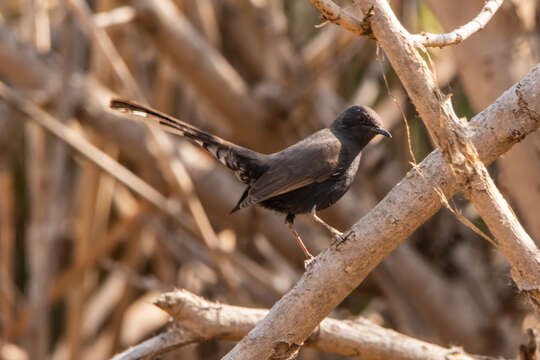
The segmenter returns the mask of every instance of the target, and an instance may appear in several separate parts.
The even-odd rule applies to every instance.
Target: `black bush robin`
[[[294,219],[297,214],[310,213],[314,220],[325,227],[333,236],[342,237],[342,233],[326,223],[316,215],[316,211],[329,207],[342,197],[348,190],[358,170],[361,151],[377,133],[391,138],[390,133],[382,127],[382,121],[375,111],[365,106],[351,106],[341,113],[330,127],[318,131],[281,151],[271,154],[262,154],[232,143],[205,132],[191,125],[148,107],[124,100],[112,100],[110,107],[158,126],[167,132],[186,137],[205,149],[223,164],[233,171],[240,180],[248,186],[231,212],[256,204],[275,211],[286,214],[286,222],[309,261],[313,258],[293,226]]]

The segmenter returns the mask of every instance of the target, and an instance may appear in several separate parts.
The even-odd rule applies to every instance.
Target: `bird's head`
[[[380,116],[371,108],[364,106],[355,106],[357,105],[349,107],[339,115],[330,128],[338,131],[343,134],[352,136],[364,145],[378,134],[391,138],[391,134],[383,128]]]

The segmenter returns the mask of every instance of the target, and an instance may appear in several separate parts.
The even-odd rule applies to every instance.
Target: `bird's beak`
[[[392,138],[392,135],[386,130],[382,128],[376,128],[374,131],[379,134],[383,135],[389,138]]]

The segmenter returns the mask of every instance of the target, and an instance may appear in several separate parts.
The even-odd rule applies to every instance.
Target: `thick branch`
[[[538,297],[536,301],[530,302],[540,317],[540,299],[538,291],[540,287],[540,253],[532,240],[525,231],[492,181],[484,165],[478,157],[477,149],[470,140],[470,126],[464,121],[458,118],[454,111],[449,97],[445,97],[436,84],[434,77],[426,63],[416,50],[386,1],[380,0],[364,1],[362,5],[364,11],[374,10],[372,26],[374,32],[417,109],[435,143],[440,147],[446,160],[450,165],[454,173],[464,181],[464,187],[477,210],[495,236],[498,243],[497,248],[501,250],[512,266],[512,277],[521,290],[537,290],[526,293]],[[539,114],[529,108],[529,100],[523,98],[523,84],[519,83],[514,89],[517,100],[517,111],[534,120]],[[521,288],[522,284],[526,284],[525,288]]]
[[[419,166],[422,175],[415,169],[410,170],[406,177],[395,186],[379,204],[353,226],[346,240],[335,243],[318,257],[294,288],[279,301],[262,321],[227,355],[224,359],[265,359],[293,354],[317,326],[368,274],[388,254],[441,207],[441,199],[436,190],[437,185],[449,197],[458,191],[463,180],[462,176],[454,176],[440,151],[436,149]],[[517,128],[521,138],[536,130],[540,124],[540,117],[527,114],[540,114],[540,105],[536,100],[540,94],[540,66],[537,66],[517,85],[505,92],[496,102],[474,118],[471,122],[471,139],[478,151],[481,160],[489,164],[519,140],[511,132]],[[520,111],[520,99],[516,93],[516,88],[520,88],[527,105],[528,112]],[[280,344],[287,346],[275,347]]]
[[[507,88],[519,80],[520,76],[537,63],[537,57],[534,50],[537,36],[531,36],[529,21],[519,15],[529,5],[536,4],[536,1],[523,1],[501,9],[500,13],[492,19],[488,27],[455,49],[453,59],[458,67],[461,81],[470,103],[475,111],[479,111],[486,107]],[[505,192],[505,197],[510,197],[513,206],[517,206],[520,219],[537,245],[540,245],[540,222],[537,215],[540,211],[540,193],[536,189],[540,189],[540,167],[529,165],[537,161],[537,146],[532,136],[498,161],[498,173],[499,181]],[[426,4],[430,7],[444,28],[451,28],[469,18],[483,5],[483,1],[456,2],[427,0]],[[531,10],[526,10],[527,16],[532,20],[529,16],[535,13]],[[499,69],[511,69],[511,71],[496,71]]]
[[[215,303],[184,290],[178,290],[174,292],[162,294],[156,301],[156,305],[171,315],[177,324],[168,331],[138,345],[114,358],[116,360],[128,360],[162,353],[168,350],[194,342],[203,342],[212,339],[221,339],[237,341],[244,337],[269,311],[265,309],[255,309]],[[307,346],[344,356],[365,359],[408,360],[422,360],[441,359],[455,350],[421,341],[381,327],[363,319],[351,321],[341,321],[333,319],[325,319],[306,341]],[[459,352],[460,359],[468,360],[476,359],[475,357]]]

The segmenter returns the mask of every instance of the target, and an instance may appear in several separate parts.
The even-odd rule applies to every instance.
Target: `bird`
[[[349,190],[358,170],[362,151],[367,144],[378,134],[391,138],[390,132],[383,128],[382,118],[368,106],[352,105],[339,114],[330,126],[317,131],[304,139],[280,151],[270,154],[263,154],[233,143],[159,111],[129,100],[111,99],[110,108],[121,112],[136,119],[158,127],[167,132],[185,137],[203,148],[224,165],[234,172],[237,178],[247,186],[231,213],[256,204],[285,215],[285,221],[306,257],[306,266],[314,259],[294,227],[294,218],[300,214],[310,214],[313,220],[323,226],[336,238],[344,238],[342,233],[324,221],[317,215],[317,211],[328,208],[336,202]]]

